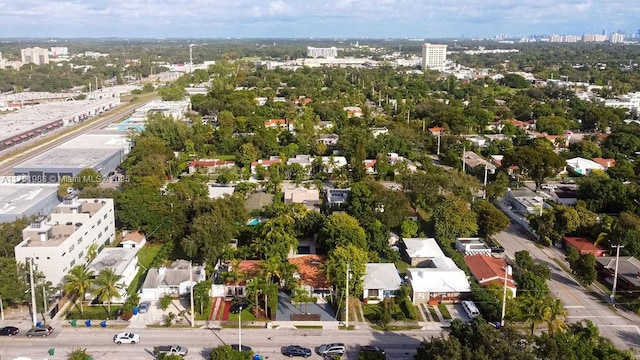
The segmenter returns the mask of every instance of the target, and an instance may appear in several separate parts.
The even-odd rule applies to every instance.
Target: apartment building
[[[447,45],[440,44],[436,44],[424,43],[422,50],[422,64],[423,70],[430,69],[439,70],[443,69],[446,61],[446,55]]]
[[[114,203],[112,199],[79,199],[73,195],[67,195],[49,216],[42,216],[36,219],[27,227],[23,231],[23,241],[15,247],[16,260],[24,264],[32,258],[38,270],[44,274],[47,280],[52,282],[55,286],[62,283],[64,275],[74,266],[87,263],[87,251],[91,245],[96,244],[98,252],[115,240],[115,228]]]
[[[43,48],[36,47],[34,48],[29,48],[21,49],[21,59],[22,63],[33,63],[37,65],[49,64],[49,54],[48,50]]]
[[[338,55],[338,51],[336,47],[323,48],[307,47],[307,56],[313,58],[336,58]]]

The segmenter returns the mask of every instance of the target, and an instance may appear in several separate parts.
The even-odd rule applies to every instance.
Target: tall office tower
[[[422,64],[423,70],[430,69],[439,70],[443,69],[446,61],[446,55],[447,45],[440,44],[436,44],[424,43],[422,50]]]
[[[47,64],[49,63],[49,57],[48,50],[43,48],[36,47],[32,48],[21,49],[21,59],[22,63],[33,63],[38,65]]]

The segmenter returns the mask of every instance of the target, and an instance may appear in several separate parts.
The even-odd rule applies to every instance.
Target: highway
[[[514,260],[516,251],[527,250],[535,260],[541,263],[545,263],[552,269],[552,279],[547,282],[552,295],[559,298],[568,312],[567,322],[577,322],[584,318],[590,320],[599,327],[601,335],[613,341],[616,346],[622,349],[631,349],[640,350],[640,338],[639,317],[622,309],[614,309],[608,302],[604,301],[602,295],[586,289],[574,280],[572,276],[555,262],[559,260],[568,270],[569,266],[564,259],[564,254],[558,249],[554,247],[539,247],[529,239],[526,233],[517,225],[512,223],[506,230],[494,236],[497,241],[505,248],[505,255]]]
[[[0,175],[6,176],[13,175],[12,170],[14,166],[22,162],[37,156],[63,143],[80,135],[99,129],[103,128],[110,124],[123,119],[131,115],[135,109],[142,106],[148,102],[152,101],[157,98],[155,97],[147,101],[135,103],[125,103],[114,109],[88,121],[70,128],[65,129],[67,132],[61,135],[55,134],[50,137],[46,137],[32,142],[37,145],[24,149],[18,149],[0,162]]]
[[[75,348],[86,348],[88,353],[96,360],[107,359],[131,360],[154,359],[151,353],[154,346],[177,344],[188,348],[187,360],[208,359],[211,348],[224,344],[238,344],[238,329],[215,330],[204,328],[200,329],[178,328],[151,328],[135,330],[141,337],[140,343],[115,345],[112,340],[114,334],[127,329],[110,329],[78,327],[73,329],[67,325],[61,329],[56,329],[52,335],[46,338],[27,338],[22,330],[17,336],[0,338],[0,359],[13,359],[20,356],[28,357],[33,360],[50,359],[66,359],[66,355]],[[440,335],[439,331],[430,332],[422,330],[397,333],[366,330],[280,329],[242,329],[242,344],[251,347],[255,353],[263,355],[265,359],[287,359],[281,353],[281,347],[294,344],[311,348],[314,353],[309,359],[322,359],[315,352],[315,348],[324,343],[335,342],[344,342],[347,348],[346,359],[357,359],[358,350],[361,345],[376,344],[386,349],[389,359],[400,360],[412,360],[416,348],[422,339]],[[55,356],[47,356],[50,348],[55,348]]]

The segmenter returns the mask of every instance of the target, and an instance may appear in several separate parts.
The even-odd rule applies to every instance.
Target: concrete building
[[[58,184],[39,184],[15,183],[16,177],[3,177],[0,181],[0,223],[5,222],[11,222],[24,216],[28,217],[36,215],[50,214],[59,202],[57,194],[58,188]]]
[[[339,189],[333,189],[329,188],[325,190],[326,196],[326,202],[325,204],[329,207],[339,206],[346,205],[348,197],[351,191],[351,188]]]
[[[59,146],[19,164],[13,168],[14,175],[27,175],[30,181],[35,183],[50,182],[58,182],[64,176],[74,177],[81,171],[87,168],[92,168],[101,174],[106,175],[120,165],[131,148],[131,143],[125,134],[116,134],[99,132],[85,134],[66,142]]]
[[[440,70],[444,68],[446,60],[446,55],[447,45],[424,43],[422,49],[422,64],[423,70],[430,69],[436,70]]]
[[[613,33],[612,35],[611,33],[610,39],[609,39],[611,43],[623,43],[625,38],[624,34],[617,33]]]
[[[183,120],[188,111],[191,109],[191,104],[189,100],[181,101],[169,101],[155,100],[144,105],[136,109],[134,113],[130,116],[131,121],[143,121],[147,120],[149,116],[156,114],[161,114],[167,117],[172,117],[176,120]]]
[[[542,208],[550,206],[544,203],[544,198],[538,194],[524,187],[516,189],[507,188],[506,201],[513,211],[524,217],[526,217],[531,214],[541,214]]]
[[[491,256],[491,248],[479,238],[456,238],[455,248],[465,256],[480,255],[480,254],[488,256]]]
[[[105,98],[94,100],[88,100],[58,101],[54,103],[38,104],[43,101],[41,96],[34,97],[22,97],[23,100],[6,100],[13,104],[20,104],[19,107],[27,106],[29,107],[0,116],[0,127],[2,131],[0,138],[0,150],[20,144],[45,135],[61,128],[81,123],[90,118],[101,114],[114,108],[120,104],[120,97]],[[66,94],[64,99],[70,99],[70,95]]]
[[[307,56],[313,58],[336,58],[338,55],[338,51],[336,47],[324,48],[307,47]]]
[[[566,161],[567,169],[581,175],[588,175],[592,170],[597,170],[606,171],[607,167],[596,162],[585,158],[576,157],[576,158],[567,159]]]
[[[447,257],[439,257],[433,259],[429,268],[411,268],[407,269],[407,274],[412,290],[412,298],[413,304],[428,303],[431,305],[436,305],[441,302],[456,302],[460,300],[462,296],[466,295],[471,292],[470,285],[466,273],[457,267],[453,260]]]
[[[320,205],[320,192],[316,189],[308,189],[304,187],[298,187],[294,188],[286,188],[283,190],[284,194],[284,203],[299,203],[304,205],[310,210],[319,211]]]
[[[605,42],[607,39],[607,35],[601,34],[584,34],[582,38],[582,41],[585,42]]]
[[[43,48],[36,47],[34,48],[29,48],[21,49],[21,60],[23,64],[32,63],[38,65],[49,64],[49,54],[48,50]]]
[[[62,284],[64,275],[74,266],[88,263],[86,257],[88,248],[95,244],[99,254],[106,245],[111,244],[115,239],[115,228],[114,203],[112,199],[78,199],[73,196],[67,196],[62,203],[58,205],[48,217],[42,216],[33,221],[28,227],[23,230],[23,241],[15,247],[16,260],[21,263],[25,263],[31,258],[37,267],[54,286]]]
[[[139,248],[125,248],[117,247],[115,248],[106,248],[98,254],[88,267],[91,274],[92,279],[96,278],[100,272],[107,269],[111,269],[116,275],[121,276],[118,282],[121,286],[119,292],[121,297],[113,297],[110,301],[114,303],[123,303],[127,298],[127,289],[137,274],[138,270],[138,256]]]
[[[68,47],[51,47],[50,50],[50,56],[55,57],[64,56],[68,56],[69,54]]]
[[[204,266],[193,265],[190,272],[189,261],[183,260],[177,260],[168,268],[164,266],[149,269],[147,275],[140,291],[140,299],[154,301],[158,300],[166,294],[177,296],[188,296],[191,288],[198,283],[206,280],[206,274]]]
[[[435,258],[446,256],[445,255],[437,243],[434,238],[404,238],[403,242],[405,246],[404,251],[405,261],[415,267],[427,267],[431,266],[431,261]]]
[[[400,290],[402,282],[395,264],[391,263],[368,263],[366,266],[366,271],[363,280],[363,292],[362,299],[366,300],[367,303],[374,303],[387,298],[395,297],[396,292]]]

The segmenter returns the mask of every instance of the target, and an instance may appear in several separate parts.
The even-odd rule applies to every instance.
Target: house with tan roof
[[[468,256],[463,259],[474,277],[482,287],[488,287],[492,284],[498,284],[502,287],[504,287],[505,281],[505,275],[507,267],[506,261],[502,258],[498,258],[481,254]],[[506,274],[507,282],[507,289],[512,292],[512,297],[516,298],[517,287],[512,275]]]
[[[146,243],[146,235],[138,230],[137,230],[126,233],[121,241],[118,246],[125,248],[139,248],[143,247]]]

